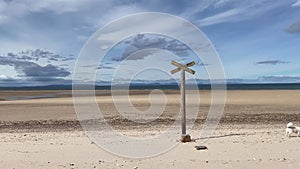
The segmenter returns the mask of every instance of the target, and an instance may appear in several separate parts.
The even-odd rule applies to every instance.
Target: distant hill
[[[278,90],[280,89],[285,90],[296,90],[300,89],[300,83],[261,83],[257,84],[227,84],[226,86],[228,90]],[[159,83],[151,83],[147,84],[139,83],[134,83],[130,84],[129,89],[136,90],[156,89],[169,90],[178,90],[179,86],[175,83],[169,83],[165,84]],[[0,90],[72,90],[72,85],[49,85],[47,86],[34,86],[12,87],[0,87]],[[108,85],[84,86],[84,85],[80,87],[84,88],[82,89],[91,89],[95,88],[97,90],[110,90],[112,86]],[[198,84],[198,89],[201,90],[207,90],[211,89],[211,85],[209,84]],[[128,85],[124,84],[117,84],[113,86],[113,89],[126,89]],[[187,84],[187,88],[191,88],[191,84]],[[217,90],[220,86],[216,85]]]

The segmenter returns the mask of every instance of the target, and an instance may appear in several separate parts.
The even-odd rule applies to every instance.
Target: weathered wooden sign
[[[193,61],[189,63],[184,65],[179,63],[175,61],[172,61],[171,64],[177,67],[177,68],[171,71],[171,74],[177,73],[177,72],[181,71],[181,84],[180,88],[181,92],[181,103],[182,125],[182,136],[181,141],[183,142],[187,142],[191,141],[191,137],[190,136],[186,134],[186,110],[185,93],[185,71],[186,71],[194,75],[195,73],[196,72],[188,67],[195,65],[195,62]]]

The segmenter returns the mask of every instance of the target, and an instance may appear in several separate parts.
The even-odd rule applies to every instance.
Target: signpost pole
[[[191,136],[187,134],[186,129],[186,106],[185,89],[185,71],[186,71],[192,74],[195,74],[195,71],[189,68],[190,67],[196,64],[194,61],[184,65],[179,63],[175,61],[172,61],[171,64],[177,67],[177,68],[171,71],[172,74],[176,73],[180,71],[181,71],[181,83],[180,87],[181,95],[181,111],[182,119],[181,117],[182,123],[182,130],[181,141],[184,142],[188,142],[192,141]]]
[[[186,109],[185,105],[186,107],[185,92],[185,70],[181,70],[181,106],[182,122],[182,136],[185,136],[186,134]]]

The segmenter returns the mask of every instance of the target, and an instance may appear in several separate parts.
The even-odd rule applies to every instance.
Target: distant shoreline
[[[300,90],[300,83],[258,83],[254,84],[226,84],[227,90]],[[17,91],[24,90],[72,90],[72,85],[50,85],[48,86],[32,86],[10,87],[0,87],[1,92],[2,91],[9,90],[19,90]],[[131,90],[151,90],[155,89],[168,90],[179,90],[179,86],[176,84],[131,84],[129,88]],[[111,86],[109,85],[101,85],[97,86],[85,86],[79,87],[84,89],[107,90],[111,90]],[[211,84],[198,84],[197,86],[199,90],[211,90]],[[127,89],[127,85],[116,85],[112,88],[114,89],[119,90]],[[214,84],[215,89],[223,89],[223,85]],[[187,84],[187,88],[194,89],[196,89],[196,86],[188,85]]]

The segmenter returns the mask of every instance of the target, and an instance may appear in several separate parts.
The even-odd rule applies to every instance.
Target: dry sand
[[[284,130],[287,122],[292,121],[300,126],[300,103],[300,90],[257,90],[248,91],[228,91],[224,115],[219,126],[213,135],[205,144],[209,150],[198,151],[194,148],[202,139],[189,143],[179,143],[176,147],[164,154],[152,158],[142,159],[134,159],[118,157],[103,150],[89,140],[76,119],[72,99],[67,91],[42,91],[37,92],[31,91],[30,95],[36,95],[55,94],[56,98],[46,98],[26,100],[0,101],[0,169],[13,168],[19,169],[30,168],[126,168],[134,169],[153,168],[255,168],[300,168],[299,149],[300,138],[295,137],[289,138],[285,137]],[[107,92],[98,92],[97,100],[108,122],[121,132],[139,137],[143,137],[150,134],[163,132],[165,128],[172,124],[173,120],[178,114],[180,97],[178,91],[167,91],[168,102],[165,112],[155,121],[150,124],[139,124],[128,121],[120,116],[112,103],[111,97],[106,95]],[[190,132],[193,138],[198,138],[201,126],[210,107],[210,91],[200,91],[201,100],[200,111],[194,127]],[[130,97],[136,109],[145,110],[149,107],[147,92],[133,91]],[[28,92],[5,91],[0,93],[0,99],[11,97],[29,95]],[[188,106],[195,106],[192,101]]]

